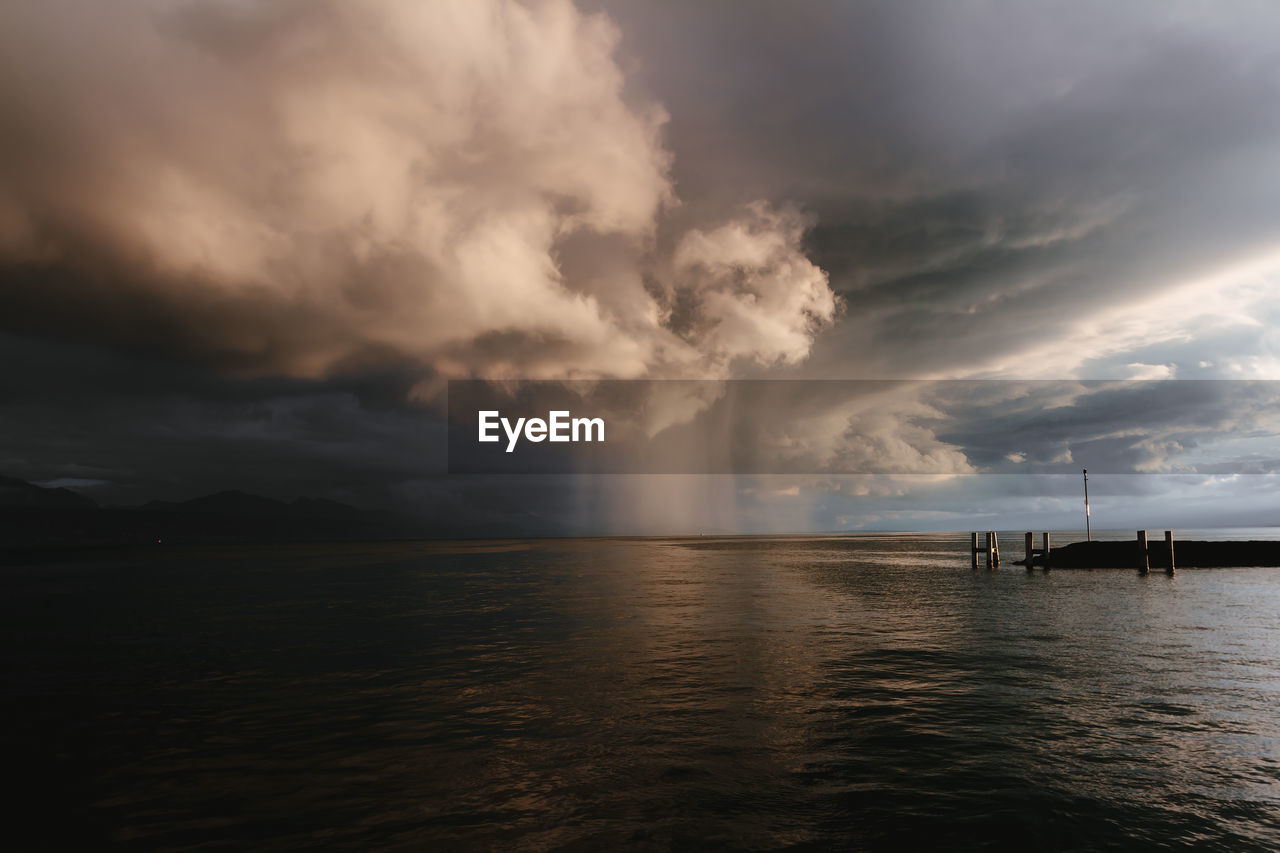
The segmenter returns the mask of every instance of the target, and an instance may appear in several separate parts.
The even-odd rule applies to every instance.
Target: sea
[[[8,850],[1137,850],[1280,850],[1280,569],[1109,570],[1028,570],[1008,564],[1022,553],[1021,532],[1002,534],[1003,567],[971,569],[967,533],[807,536],[516,540],[184,547],[19,556],[0,569],[0,665],[3,669],[4,838]],[[1177,532],[1181,538],[1277,538],[1277,530]]]

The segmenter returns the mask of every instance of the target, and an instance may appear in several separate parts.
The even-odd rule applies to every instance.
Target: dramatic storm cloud
[[[759,204],[724,211],[685,234],[673,259],[657,253],[656,230],[664,209],[678,205],[661,136],[665,115],[658,104],[628,94],[614,56],[618,30],[604,15],[583,15],[567,0],[555,2],[178,3],[138,0],[116,4],[11,4],[3,14],[4,87],[0,95],[10,133],[0,187],[0,259],[18,268],[4,292],[11,326],[47,332],[64,330],[196,358],[245,374],[314,376],[398,359],[443,375],[634,376],[657,372],[721,374],[737,359],[767,363],[803,360],[815,331],[831,321],[836,307],[824,274],[801,253],[802,224],[795,214]]]
[[[817,343],[809,374],[833,376],[1133,376],[1156,364],[1175,376],[1276,376],[1275,297],[1280,264],[1280,50],[1272,34],[1280,24],[1280,11],[1253,3],[981,3],[712,3],[604,4],[621,23],[624,51],[663,60],[643,64],[648,85],[664,95],[678,183],[687,195],[724,204],[755,196],[789,198],[817,215],[812,254],[848,302],[846,320]]]
[[[702,482],[690,477],[493,484],[444,476],[438,407],[445,378],[1270,379],[1280,379],[1280,9],[1251,3],[935,2],[496,0],[409,2],[16,2],[0,8],[0,347],[0,472],[132,500],[232,487],[414,506],[450,525],[573,532],[969,525],[968,519],[1076,518],[1078,467],[1129,473],[1098,485],[1099,500],[1167,517],[1181,506],[1207,522],[1260,506],[1280,457],[1269,391],[1243,395],[1232,385],[1005,385],[1000,393],[910,384],[868,401],[797,382],[787,402],[757,419],[787,452],[822,471],[864,467],[886,475]],[[652,394],[633,413],[646,435],[674,431],[715,407],[715,396]]]

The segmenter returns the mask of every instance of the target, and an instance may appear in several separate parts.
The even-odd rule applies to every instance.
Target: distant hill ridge
[[[423,521],[391,512],[364,510],[330,499],[303,497],[287,502],[232,489],[179,502],[154,500],[137,507],[101,507],[88,498],[64,488],[45,488],[13,477],[0,477],[0,549],[44,548],[77,545],[292,541],[317,541],[415,538],[439,534]]]
[[[0,508],[19,507],[58,508],[93,508],[98,505],[89,498],[64,488],[47,488],[12,477],[0,476]]]

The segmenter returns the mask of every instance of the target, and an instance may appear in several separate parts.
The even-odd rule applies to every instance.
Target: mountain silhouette
[[[390,512],[364,510],[328,499],[303,497],[288,502],[232,489],[180,502],[154,501],[135,507],[100,507],[93,501],[64,488],[50,489],[10,477],[0,477],[0,551],[75,546],[380,540],[429,537],[439,533],[421,520]]]
[[[90,499],[64,488],[46,488],[15,478],[0,476],[0,509],[21,507],[32,508],[89,508],[96,507],[96,503]]]

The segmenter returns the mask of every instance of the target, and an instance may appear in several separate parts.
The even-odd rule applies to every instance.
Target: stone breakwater
[[[1051,548],[1046,562],[1049,568],[1141,568],[1149,566],[1151,570],[1162,569],[1169,565],[1169,550],[1165,541],[1156,539],[1146,544],[1145,552],[1135,540],[1078,542]],[[1179,540],[1174,543],[1174,555],[1177,568],[1280,566],[1280,541],[1255,540],[1241,541],[1213,541]],[[1044,557],[1038,550],[1033,558],[1035,565],[1045,565]],[[1026,559],[1016,562],[1026,566]]]

